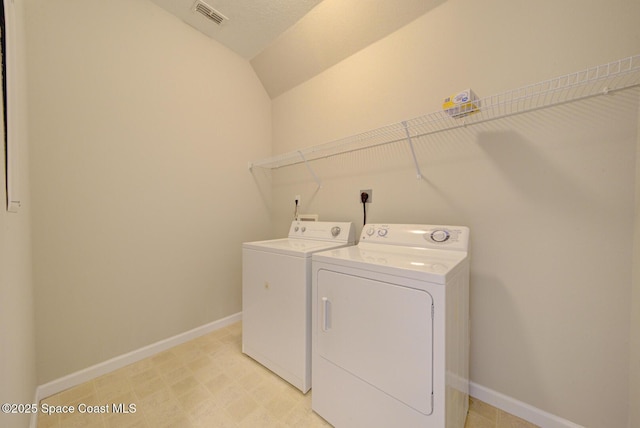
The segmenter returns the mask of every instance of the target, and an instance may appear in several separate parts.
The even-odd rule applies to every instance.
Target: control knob
[[[341,228],[339,226],[335,226],[331,228],[331,233],[333,237],[337,237],[340,233],[341,232]]]
[[[448,240],[450,236],[449,232],[446,230],[439,229],[434,231],[430,234],[431,239],[435,242],[440,242],[438,243],[444,242]]]

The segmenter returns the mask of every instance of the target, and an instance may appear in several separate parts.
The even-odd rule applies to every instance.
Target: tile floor
[[[258,428],[263,427],[331,427],[328,423],[311,410],[311,391],[305,395],[248,357],[241,353],[241,322],[211,333],[42,400],[40,406],[74,406],[75,413],[39,414],[38,428],[99,427],[135,428],[244,427]],[[465,428],[534,428],[531,424],[472,398]],[[115,414],[113,404],[129,411]],[[85,413],[79,413],[81,406],[85,409]],[[90,414],[86,409],[97,411]]]

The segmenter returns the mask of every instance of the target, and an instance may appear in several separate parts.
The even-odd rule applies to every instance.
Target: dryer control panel
[[[370,224],[364,226],[359,242],[366,243],[431,248],[456,250],[461,251],[468,251],[469,229],[464,226],[434,225],[408,224]]]

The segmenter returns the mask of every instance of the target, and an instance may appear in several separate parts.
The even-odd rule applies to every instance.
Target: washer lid
[[[268,240],[264,241],[248,242],[243,244],[243,249],[249,249],[284,254],[299,257],[310,257],[312,253],[342,247],[348,244],[341,242],[331,242],[315,240],[281,238],[283,239]]]
[[[457,251],[438,250],[426,248],[393,246],[389,245],[369,245],[361,243],[356,246],[334,249],[313,254],[313,261],[328,263],[349,267],[359,268],[391,275],[411,278],[422,281],[444,284],[448,276],[457,269],[457,267],[467,260],[467,252]]]

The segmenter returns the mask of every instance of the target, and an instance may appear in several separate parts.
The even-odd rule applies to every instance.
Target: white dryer
[[[243,282],[242,286],[243,322],[242,351],[305,393],[311,388],[311,255],[315,252],[354,244],[355,234],[352,222],[309,222],[293,221],[287,238],[243,243]]]
[[[313,351],[312,358],[312,409],[337,428],[377,427],[464,428],[468,406],[469,326],[468,303],[469,283],[468,228],[456,226],[407,225],[365,225],[358,245],[313,254],[312,323]]]

